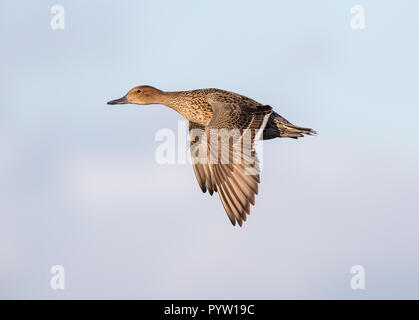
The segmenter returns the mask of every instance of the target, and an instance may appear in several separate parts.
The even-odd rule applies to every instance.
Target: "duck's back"
[[[186,91],[172,92],[170,101],[169,102],[169,106],[179,112],[184,117],[190,121],[203,125],[207,125],[211,119],[213,112],[213,108],[208,101],[210,97],[224,103],[256,108],[262,105],[254,100],[236,93],[214,88],[208,88],[206,89],[201,89]]]

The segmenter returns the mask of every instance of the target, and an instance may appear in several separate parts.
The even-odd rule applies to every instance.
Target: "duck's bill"
[[[107,102],[108,105],[123,104],[128,104],[129,102],[128,98],[125,96],[119,99],[113,100]]]

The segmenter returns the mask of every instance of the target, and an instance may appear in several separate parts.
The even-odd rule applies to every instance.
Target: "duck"
[[[233,227],[237,224],[241,227],[250,213],[250,205],[254,206],[260,180],[260,169],[259,162],[255,149],[258,140],[270,140],[276,138],[289,138],[296,139],[309,135],[317,135],[316,131],[310,128],[296,126],[274,111],[271,106],[262,104],[241,94],[220,89],[212,88],[183,91],[163,91],[147,84],[131,88],[122,98],[106,102],[110,105],[130,104],[143,105],[149,105],[158,104],[166,106],[174,110],[189,121],[190,149],[193,169],[199,186],[204,194],[208,191],[210,195],[217,193]]]

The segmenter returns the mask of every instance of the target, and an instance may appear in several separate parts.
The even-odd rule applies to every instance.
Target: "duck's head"
[[[151,86],[137,86],[128,91],[126,95],[119,99],[109,101],[106,103],[110,105],[121,104],[137,104],[142,105],[153,104],[157,104],[161,103],[162,97],[164,92],[160,90]]]

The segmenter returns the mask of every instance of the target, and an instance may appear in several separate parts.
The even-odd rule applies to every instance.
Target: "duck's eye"
[[[139,89],[135,92],[139,93],[143,92]]]

